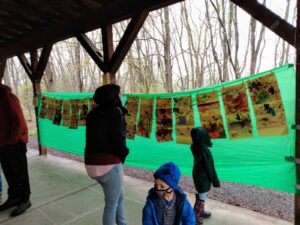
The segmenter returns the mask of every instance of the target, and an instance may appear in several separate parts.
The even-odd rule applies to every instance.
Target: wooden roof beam
[[[105,65],[103,59],[103,57],[100,52],[88,37],[86,34],[80,34],[76,36],[77,40],[79,41],[82,46],[94,61],[102,71],[107,71],[108,69]]]
[[[257,2],[257,0],[229,0],[232,2],[243,9],[244,10],[248,13],[254,18],[259,21],[265,26],[267,27],[276,34],[293,46],[295,46],[295,34],[296,30],[295,27],[279,16],[263,5]]]
[[[42,50],[41,54],[39,59],[38,60],[37,50],[34,50],[30,52],[31,63],[28,61],[24,54],[22,54],[18,55],[18,58],[26,73],[30,79],[32,83],[34,83],[41,80],[48,62],[52,48],[53,44],[47,44]]]
[[[101,27],[102,39],[103,49],[104,61],[106,68],[103,72],[105,73],[109,72],[109,67],[110,61],[114,51],[113,40],[112,24],[108,25],[105,25]],[[111,76],[112,80],[115,80],[114,74],[110,74],[113,76]]]
[[[149,13],[148,11],[142,11],[142,12],[132,18],[125,31],[113,55],[110,62],[110,66],[109,70],[110,74],[115,74],[121,65],[132,44],[137,36],[137,35],[144,23]]]
[[[27,52],[31,49],[37,49],[42,47],[49,43],[54,43],[77,35],[78,34],[85,33],[99,28],[104,25],[107,25],[122,21],[133,17],[138,12],[145,10],[150,11],[179,2],[184,0],[130,0],[126,1],[122,0],[115,0],[111,3],[107,3],[101,7],[92,11],[86,15],[76,18],[55,27],[46,27],[41,31],[36,32],[33,34],[29,35],[23,39],[2,47],[0,53],[0,58],[6,58]]]

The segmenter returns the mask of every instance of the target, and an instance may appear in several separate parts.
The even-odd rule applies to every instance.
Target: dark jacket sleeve
[[[205,167],[207,171],[208,176],[214,187],[220,187],[220,183],[214,166],[214,161],[211,152],[209,150],[203,155],[204,157]]]
[[[16,144],[21,135],[21,120],[23,119],[22,110],[19,102],[15,96],[11,95],[10,95],[8,100],[7,103],[7,109],[10,113],[10,124],[11,122],[10,128],[11,128],[9,132],[11,134],[8,136],[7,143],[10,144]]]
[[[118,156],[122,162],[123,164],[129,152],[129,151],[126,145],[126,128],[125,119],[122,110],[117,107],[113,109],[111,117],[110,136],[110,138],[114,154]]]

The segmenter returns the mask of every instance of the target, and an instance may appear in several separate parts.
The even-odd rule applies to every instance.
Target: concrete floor
[[[30,179],[32,191],[31,202],[32,200],[32,207],[22,215],[15,218],[10,218],[9,215],[13,208],[0,213],[0,224],[11,225],[94,225],[102,224],[101,217],[103,209],[103,202],[104,197],[100,186],[86,175],[83,163],[81,163],[53,156],[38,156],[36,151],[29,150],[28,154]],[[229,205],[208,199],[206,206],[214,215],[209,219],[205,220],[205,224],[210,225],[275,225],[292,225],[290,223],[245,209]],[[154,184],[126,176],[125,179],[125,191],[126,197],[125,202],[126,216],[129,225],[141,225],[142,210],[148,189]],[[6,201],[6,185],[4,180],[3,194],[2,198]],[[194,195],[188,194],[190,202],[194,202]]]

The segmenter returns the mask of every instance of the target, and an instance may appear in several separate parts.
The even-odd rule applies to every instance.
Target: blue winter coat
[[[176,221],[175,225],[195,225],[195,215],[193,209],[190,204],[187,198],[185,193],[180,189],[175,191],[176,197]],[[158,197],[155,192],[154,188],[153,188],[149,190],[149,192],[146,203],[144,207],[143,212],[142,224],[145,225],[162,225],[160,224],[159,224],[157,216],[154,202],[156,197]]]

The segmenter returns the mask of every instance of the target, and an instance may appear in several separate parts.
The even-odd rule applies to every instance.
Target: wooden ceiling
[[[100,28],[100,27],[122,21],[133,17],[138,13],[145,11],[149,11],[164,7],[183,0],[0,0],[0,58],[6,58],[10,57],[43,47],[48,44],[52,44],[65,39]]]

